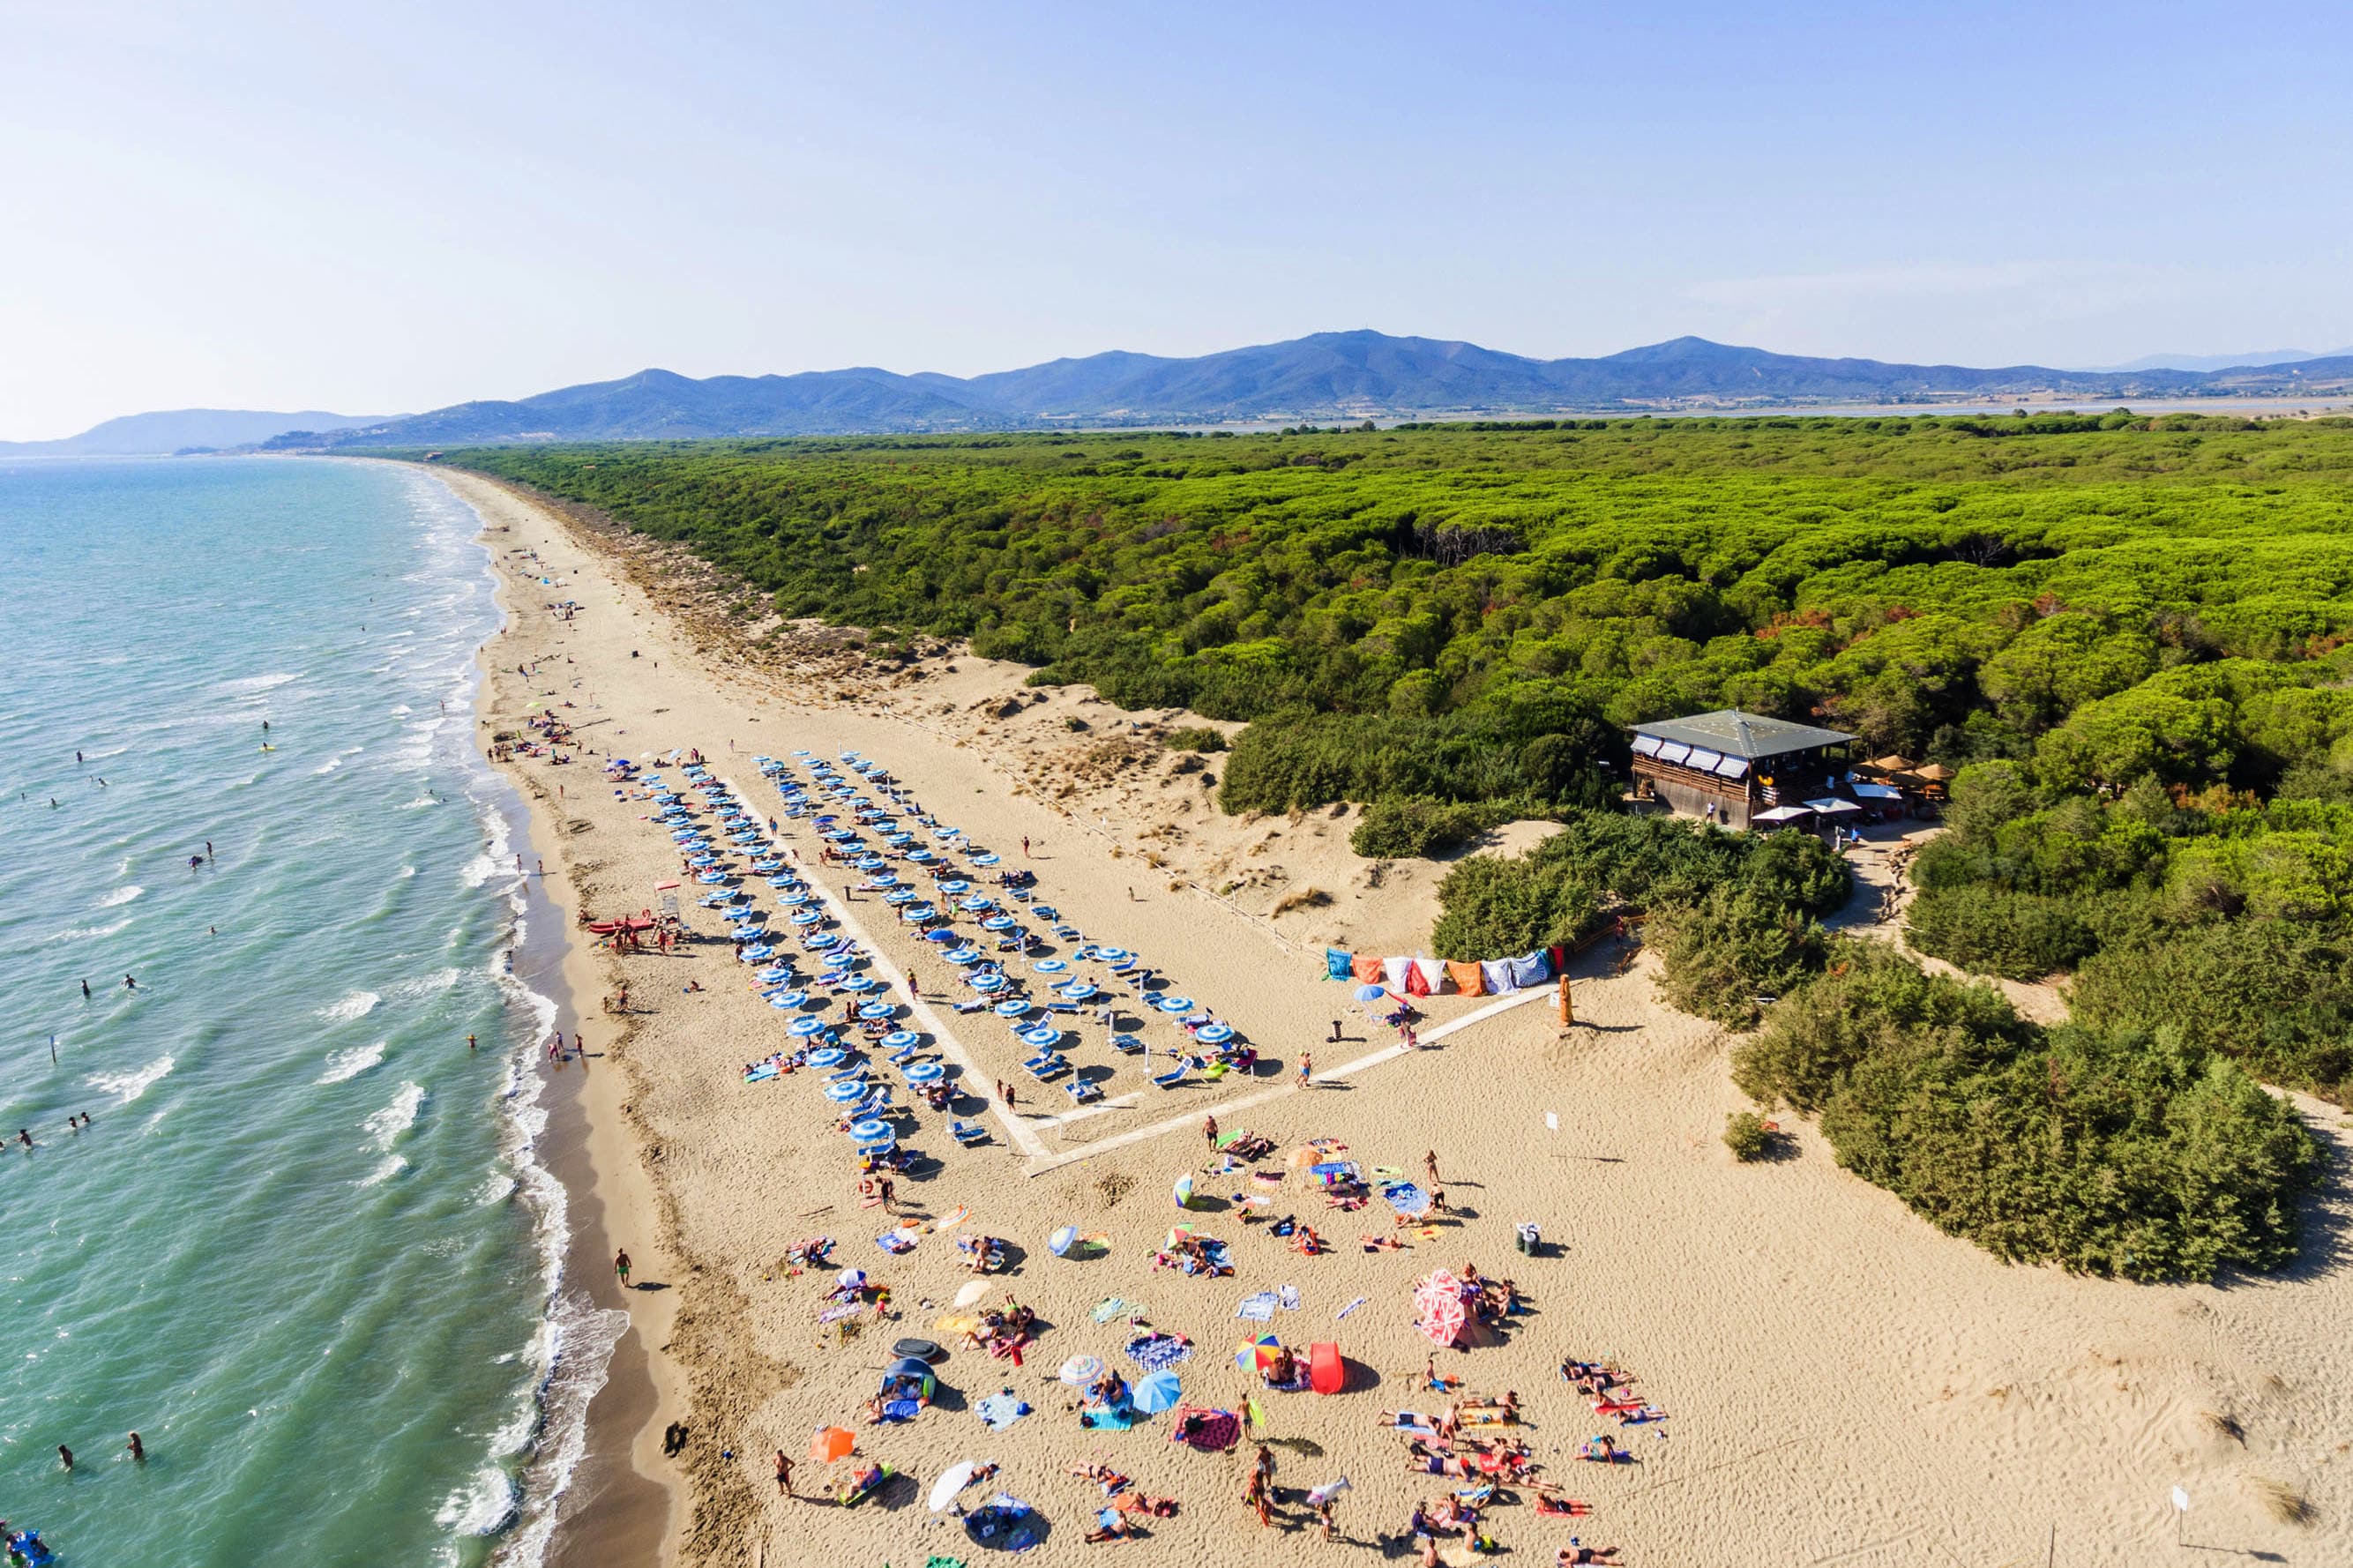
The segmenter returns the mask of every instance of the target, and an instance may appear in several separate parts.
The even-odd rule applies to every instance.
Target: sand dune
[[[1039,1560],[1076,1561],[1098,1494],[1065,1467],[1101,1458],[1182,1508],[1118,1552],[1171,1563],[1372,1560],[1440,1481],[1409,1474],[1377,1411],[1430,1406],[1408,1296],[1418,1275],[1466,1262],[1516,1279],[1534,1305],[1504,1342],[1439,1358],[1478,1390],[1518,1392],[1543,1473],[1594,1509],[1575,1521],[1500,1506],[1487,1525],[1520,1563],[1542,1563],[1573,1534],[1650,1565],[2043,1563],[2117,1563],[2172,1560],[2171,1486],[2189,1491],[2189,1539],[2221,1552],[2313,1565],[2353,1561],[2353,1277],[2338,1259],[2347,1201],[2331,1187],[2306,1266],[2284,1278],[2217,1287],[2146,1289],[2003,1266],[1844,1173],[1802,1125],[1786,1160],[1741,1167],[1717,1136],[1735,1108],[1720,1033],[1657,1002],[1646,961],[1617,974],[1613,952],[1588,954],[1577,982],[1579,1026],[1564,1034],[1542,1001],[1493,1013],[1409,1054],[1357,1021],[1321,974],[1324,942],[1409,952],[1428,929],[1435,868],[1364,863],[1346,851],[1347,816],[1219,817],[1209,784],[1220,759],[1166,752],[1152,737],[1184,715],[1125,715],[1081,690],[1028,693],[1014,670],[962,657],[870,672],[833,637],[744,622],[765,644],[729,634],[701,569],[450,473],[488,521],[519,614],[497,646],[488,712],[508,728],[537,700],[574,702],[588,765],[517,764],[584,903],[599,913],[647,907],[678,866],[667,837],[596,778],[601,755],[699,745],[755,806],[771,805],[750,755],[854,748],[888,763],[933,810],[1015,860],[1026,835],[1044,896],[1092,938],[1135,950],[1265,1047],[1277,1065],[1255,1083],[1155,1089],[1091,1033],[1072,1059],[1113,1070],[1113,1108],[1079,1117],[1028,1115],[979,1149],[955,1148],[928,1112],[911,1142],[940,1163],[900,1194],[917,1215],[971,1208],[965,1229],[1010,1238],[1020,1258],[1001,1284],[1051,1325],[1020,1367],[958,1350],[938,1370],[949,1396],[905,1426],[865,1427],[857,1414],[900,1334],[936,1337],[965,1280],[948,1236],[892,1259],[873,1240],[893,1222],[858,1205],[845,1149],[806,1078],[747,1088],[738,1069],[782,1044],[781,1024],[719,945],[690,957],[597,960],[642,1008],[622,1032],[590,1011],[590,1040],[627,1074],[626,1142],[649,1175],[662,1234],[630,1245],[671,1290],[631,1300],[686,1397],[690,1443],[675,1467],[659,1457],[657,1421],[633,1438],[639,1466],[681,1478],[674,1553],[688,1563],[921,1563],[927,1552],[987,1561],[921,1494],[949,1463],[986,1458],[1053,1526]],[[1198,1342],[1180,1372],[1188,1399],[1232,1407],[1249,1392],[1230,1353],[1258,1325],[1234,1316],[1244,1295],[1290,1284],[1301,1304],[1265,1325],[1293,1344],[1335,1340],[1354,1364],[1349,1393],[1261,1394],[1282,1489],[1348,1478],[1338,1545],[1258,1525],[1240,1501],[1250,1448],[1202,1455],[1169,1443],[1166,1416],[1124,1433],[1081,1431],[1054,1368],[1079,1353],[1121,1367],[1128,1312],[1092,1321],[1105,1299]],[[1358,1249],[1384,1213],[1333,1214],[1292,1173],[1274,1199],[1341,1245],[1303,1258],[1229,1206],[1244,1178],[1205,1173],[1204,1113],[1282,1144],[1335,1138],[1365,1165],[1414,1170],[1434,1150],[1457,1215],[1400,1253]],[[776,1497],[766,1457],[837,1421],[860,1428],[860,1451],[912,1476],[858,1510]],[[778,1266],[789,1246],[818,1234],[891,1288],[900,1316],[845,1343],[814,1321],[828,1276]],[[1232,1247],[1237,1277],[1205,1282],[1151,1268],[1184,1172],[1213,1200],[1190,1219]],[[1554,1374],[1564,1355],[1620,1363],[1668,1417],[1619,1433]],[[942,1016],[981,1079],[1021,1085],[1018,1112],[1040,1111],[996,1021]],[[865,899],[842,911],[929,991],[947,972]],[[1044,1238],[1065,1222],[1109,1237],[1105,1257],[1056,1259]],[[991,1433],[969,1406],[1008,1387],[1035,1413]],[[1621,1436],[1640,1463],[1604,1468],[1573,1457],[1599,1431]],[[2284,1522],[2265,1499],[2274,1482],[2310,1500],[2310,1522]],[[1534,1259],[1512,1249],[1514,1223],[1534,1220],[1557,1247]],[[519,548],[555,568],[553,591],[511,570]],[[1303,1052],[1324,1072],[1376,1059],[1306,1089],[1294,1083]],[[1431,1024],[1464,1018],[1482,1002],[1438,998]],[[584,607],[567,626],[535,607],[565,597]],[[2345,1142],[2337,1112],[2306,1106],[2333,1144]],[[838,898],[845,874],[811,868]]]

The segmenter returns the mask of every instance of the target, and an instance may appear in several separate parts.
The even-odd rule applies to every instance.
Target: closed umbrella
[[[1166,1370],[1147,1375],[1134,1385],[1133,1401],[1134,1407],[1149,1414],[1156,1414],[1173,1408],[1180,1400],[1179,1379],[1175,1373]]]

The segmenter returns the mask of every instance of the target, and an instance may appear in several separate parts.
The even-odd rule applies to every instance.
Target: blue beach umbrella
[[[944,1076],[944,1068],[942,1064],[934,1061],[912,1063],[905,1070],[903,1077],[910,1084],[923,1084],[939,1080]]]
[[[967,945],[955,948],[942,955],[946,962],[957,964],[968,964],[979,959],[982,955],[978,949]]]
[[[852,1103],[863,1098],[867,1091],[864,1084],[860,1079],[850,1079],[828,1085],[822,1092],[828,1100],[838,1104]]]
[[[806,992],[797,989],[781,992],[772,995],[767,999],[773,1007],[785,1010],[796,1009],[805,1005],[807,999]]]
[[[1039,973],[1055,974],[1066,972],[1069,966],[1065,961],[1055,957],[1036,962],[1033,965],[1034,970]]]
[[[827,1047],[810,1052],[807,1059],[809,1066],[822,1069],[835,1067],[846,1058],[849,1053],[839,1047]]]
[[[1133,1387],[1133,1403],[1134,1407],[1148,1414],[1158,1414],[1171,1409],[1179,1402],[1181,1391],[1178,1376],[1171,1371],[1163,1370],[1147,1375],[1137,1382]]]
[[[1380,999],[1387,994],[1383,985],[1367,984],[1357,987],[1354,993],[1354,998],[1358,1001],[1372,1001]]]
[[[972,982],[973,988],[985,995],[1004,989],[1008,983],[1000,975],[989,974],[981,976]]]
[[[1198,1029],[1195,1037],[1201,1042],[1211,1045],[1221,1045],[1233,1038],[1235,1031],[1229,1026],[1222,1023],[1213,1023]]]
[[[787,1026],[787,1032],[792,1037],[806,1038],[821,1034],[826,1026],[821,1020],[813,1016],[803,1016],[794,1019]]]
[[[1190,1012],[1196,1005],[1190,997],[1162,995],[1155,1004],[1162,1012],[1173,1015]]]
[[[883,1037],[879,1043],[881,1048],[894,1052],[912,1047],[918,1043],[919,1036],[913,1031],[899,1028]]]
[[[857,1009],[859,1018],[871,1021],[887,1019],[894,1016],[896,1009],[894,1004],[886,1001],[863,1004]]]
[[[1031,1010],[1028,1003],[1018,1000],[1009,1000],[998,1005],[995,1010],[998,1016],[1010,1018],[1024,1016]]]

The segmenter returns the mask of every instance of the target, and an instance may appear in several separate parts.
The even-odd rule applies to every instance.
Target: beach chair
[[[1184,1080],[1192,1066],[1191,1058],[1180,1058],[1176,1065],[1166,1073],[1154,1076],[1151,1081],[1163,1089],[1172,1089]]]
[[[1083,1104],[1103,1099],[1103,1095],[1100,1085],[1093,1081],[1075,1079],[1062,1087],[1074,1103]]]
[[[1056,1052],[1049,1058],[1031,1069],[1032,1076],[1041,1082],[1049,1081],[1072,1070],[1066,1058]]]
[[[1146,1048],[1140,1037],[1132,1034],[1115,1033],[1111,1037],[1110,1045],[1114,1051],[1124,1055],[1142,1054]]]
[[[1080,1010],[1077,1004],[1067,1001],[1054,1001],[1047,1004],[1047,1009],[1050,1013],[1076,1016]]]
[[[986,999],[976,998],[954,1004],[954,1012],[962,1015],[979,1013],[990,1005]]]

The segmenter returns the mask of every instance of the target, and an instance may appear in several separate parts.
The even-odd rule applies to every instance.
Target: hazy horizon
[[[1648,19],[1356,5],[1274,15],[901,12],[881,16],[723,5],[681,18],[611,7],[393,5],[364,14],[288,14],[239,0],[185,18],[106,0],[19,8],[0,111],[15,234],[0,314],[12,374],[0,378],[0,439],[53,439],[125,414],[188,407],[411,412],[666,368],[687,375],[787,374],[863,363],[963,375],[1117,349],[1180,357],[1366,324],[1542,358],[1596,355],[1686,334],[1792,353],[1981,365],[2088,366],[2353,342],[2353,306],[2342,298],[2353,211],[2312,198],[2311,179],[2353,143],[2329,103],[2353,31],[2340,9],[2263,7],[2226,37],[2160,5],[2123,32],[2100,15],[1980,7],[1951,19],[1883,6],[1791,22],[1715,5]]]

